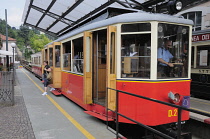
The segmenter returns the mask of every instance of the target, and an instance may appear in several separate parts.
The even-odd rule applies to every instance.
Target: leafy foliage
[[[38,52],[40,51],[45,47],[43,46],[47,44],[52,41],[48,39],[45,35],[41,34],[42,35],[37,35],[33,34],[33,35],[30,39],[31,45],[30,43],[31,48],[35,50],[35,52]]]

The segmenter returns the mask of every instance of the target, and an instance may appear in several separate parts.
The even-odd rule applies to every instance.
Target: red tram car
[[[41,79],[42,77],[42,68],[41,64],[42,66],[41,57],[41,52],[36,52],[38,53],[31,54],[31,69],[34,74],[35,74],[35,76]]]
[[[190,68],[192,25],[192,21],[185,19],[163,14],[154,14],[143,12],[131,13],[119,15],[105,20],[96,22],[76,29],[45,46],[42,52],[42,56],[41,61],[48,60],[52,69],[53,77],[50,86],[55,89],[51,91],[56,95],[64,95],[85,109],[86,113],[106,121],[106,105],[109,109],[116,110],[116,92],[111,90],[106,91],[107,87],[124,91],[143,96],[166,102],[173,103],[177,105],[182,105],[184,96],[190,96]],[[125,94],[119,94],[119,112],[145,125],[154,126],[176,122],[178,115],[177,109],[172,107],[129,96]],[[162,49],[166,42],[165,40],[171,40],[171,47],[167,49],[171,56],[165,64],[173,64],[173,68],[168,68],[167,74],[158,70],[160,62],[157,60],[162,52],[158,52]],[[182,111],[182,121],[189,119],[189,112]],[[108,120],[115,120],[115,114],[109,111],[108,116]],[[127,120],[120,117],[119,122],[131,123]]]

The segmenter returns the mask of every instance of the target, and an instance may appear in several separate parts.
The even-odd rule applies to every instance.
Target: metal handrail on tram
[[[210,114],[196,110],[192,109],[177,105],[169,103],[154,99],[138,95],[127,92],[121,90],[117,90],[112,88],[107,88],[107,93],[109,89],[117,92],[116,95],[116,110],[114,111],[108,108],[108,99],[106,100],[107,102],[106,110],[107,118],[107,129],[111,131],[112,133],[116,134],[116,138],[121,138],[121,139],[123,138],[119,136],[119,124],[118,117],[121,116],[137,124],[154,133],[161,136],[162,137],[169,139],[176,139],[172,137],[161,132],[157,130],[152,128],[152,127],[145,125],[126,116],[119,113],[118,111],[119,107],[118,102],[119,102],[118,97],[120,92],[121,93],[129,95],[140,98],[154,102],[155,102],[169,106],[173,107],[178,108],[178,122],[177,139],[180,139],[181,137],[181,111],[184,110],[188,111],[202,115],[210,117]],[[115,113],[116,115],[116,133],[115,133],[111,130],[108,127],[108,111],[111,111]]]

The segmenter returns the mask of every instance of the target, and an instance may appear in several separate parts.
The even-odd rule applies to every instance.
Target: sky
[[[21,20],[22,20],[22,16],[25,4],[25,1],[27,0],[0,0],[1,4],[0,5],[0,18],[4,20],[5,20],[5,9],[7,9],[7,21],[10,26],[13,27],[19,28],[20,25],[23,24]]]

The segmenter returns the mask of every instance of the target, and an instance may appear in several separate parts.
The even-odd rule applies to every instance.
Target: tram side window
[[[71,41],[64,43],[63,44],[63,70],[70,71],[71,71]]]
[[[44,56],[44,61],[47,60],[48,62],[48,51],[49,50],[45,49]]]
[[[188,52],[189,46],[189,27],[185,26],[170,24],[159,23],[158,26],[158,40],[157,61],[157,78],[161,79],[168,78],[184,78],[188,77],[188,72],[189,64],[188,66],[189,56],[189,50]]]
[[[34,58],[32,57],[31,59],[31,63],[34,64]]]
[[[77,39],[76,39],[72,41],[73,43],[73,72],[79,73],[83,73],[83,39],[82,37]]]
[[[150,71],[151,51],[151,34],[149,33],[147,34],[136,34],[122,35],[121,44],[122,42],[121,51],[121,77],[124,78],[150,78]]]
[[[37,64],[37,57],[34,57],[34,64]]]
[[[55,67],[60,67],[60,45],[56,45],[55,48]]]
[[[49,66],[53,66],[53,48],[49,48]]]
[[[41,65],[41,56],[39,56],[39,63],[37,64]]]
[[[210,68],[210,46],[208,45],[209,46],[205,45],[207,46],[198,46],[197,49],[197,57],[196,64],[196,68]]]
[[[195,47],[193,45],[192,49],[191,53],[192,51],[191,56],[191,68],[194,68],[194,54],[195,48],[194,50]]]
[[[137,23],[135,24],[123,24],[121,27],[122,32],[138,32],[147,31],[151,31],[151,24],[149,23]]]

